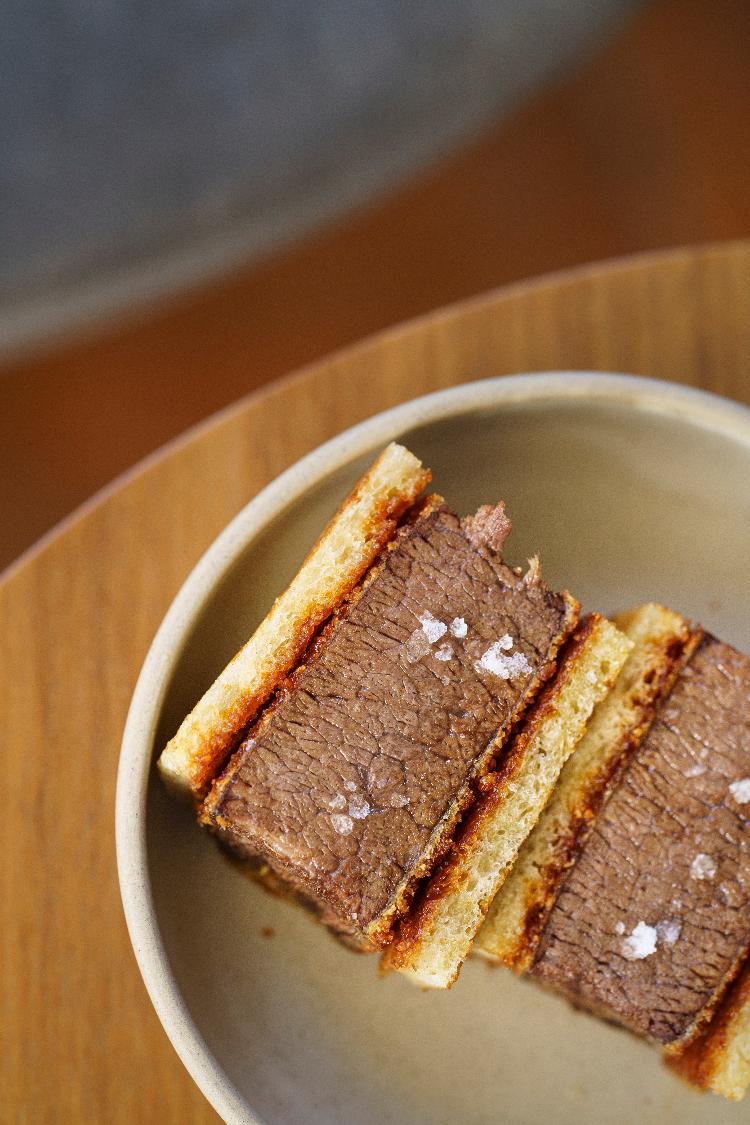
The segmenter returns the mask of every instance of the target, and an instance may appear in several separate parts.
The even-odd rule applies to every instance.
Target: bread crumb
[[[533,557],[527,560],[529,565],[528,570],[523,579],[524,584],[528,587],[534,587],[538,586],[541,580],[541,570],[539,557],[535,554]]]

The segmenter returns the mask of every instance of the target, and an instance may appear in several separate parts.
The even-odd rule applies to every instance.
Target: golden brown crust
[[[732,1100],[741,1100],[750,1082],[750,962],[748,962],[728,992],[710,1024],[679,1053],[666,1053],[664,1057],[668,1066],[693,1086],[718,1093]]]
[[[347,597],[395,533],[399,520],[426,486],[431,475],[411,453],[393,443],[387,447],[347,497],[312,548],[287,590],[281,595],[247,644],[233,659],[187,717],[160,757],[159,768],[168,785],[200,799],[247,727],[306,650],[318,629]]]

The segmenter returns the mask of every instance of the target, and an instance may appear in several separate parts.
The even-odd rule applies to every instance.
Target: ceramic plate
[[[507,972],[470,961],[450,993],[420,992],[400,976],[378,979],[377,958],[350,954],[302,911],[263,892],[226,860],[187,809],[169,800],[152,768],[153,758],[203,691],[260,620],[349,486],[388,439],[400,438],[434,469],[434,485],[460,513],[503,497],[515,524],[506,555],[520,564],[538,548],[551,586],[569,586],[589,609],[613,611],[650,599],[662,600],[750,652],[748,545],[750,526],[750,411],[700,392],[632,377],[563,373],[482,381],[409,403],[358,426],[306,457],[257,497],[217,540],[183,587],[154,642],[134,695],[123,744],[118,787],[117,830],[121,885],[128,923],[141,971],[163,1025],[195,1081],[228,1122],[433,1125],[495,1123],[690,1125],[741,1121],[744,1109],[689,1090],[663,1068],[655,1051],[625,1033],[598,1023]]]

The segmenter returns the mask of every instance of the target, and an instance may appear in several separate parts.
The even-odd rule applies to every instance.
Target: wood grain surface
[[[750,84],[749,77],[750,5],[747,0],[650,0],[618,34],[484,135],[385,198],[269,259],[121,322],[0,366],[0,448],[8,470],[0,474],[0,568],[75,506],[119,472],[190,425],[273,378],[388,325],[524,277],[636,251],[750,235]]]
[[[258,490],[295,459],[351,423],[415,395],[475,378],[538,369],[594,368],[648,374],[697,386],[750,403],[750,242],[630,259],[507,289],[387,332],[259,392],[176,443],[111,490],[10,571],[0,589],[0,689],[6,805],[2,826],[1,960],[3,977],[0,1118],[15,1122],[199,1122],[217,1120],[177,1059],[150,1006],[130,949],[119,902],[113,840],[113,802],[119,742],[132,688],[153,633],[181,582],[220,529]]]

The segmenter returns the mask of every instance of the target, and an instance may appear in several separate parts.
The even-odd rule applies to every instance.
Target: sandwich
[[[554,593],[544,584],[536,558],[525,573],[502,561],[510,524],[502,504],[484,506],[474,515],[460,520],[438,495],[417,498],[428,474],[406,449],[389,446],[340,508],[290,585],[248,643],[194,708],[162,755],[159,766],[171,785],[190,792],[199,803],[201,820],[233,854],[247,861],[258,877],[307,906],[344,941],[362,950],[385,949],[399,936],[397,967],[413,973],[415,957],[404,954],[411,930],[401,926],[419,892],[420,919],[437,900],[455,910],[458,856],[462,871],[461,910],[472,926],[437,986],[452,983],[501,879],[551,793],[562,765],[583,732],[587,715],[611,685],[630,645],[615,627],[596,614],[581,621],[579,604],[568,592]],[[466,859],[474,854],[487,872],[484,884],[466,886]],[[452,892],[440,894],[448,870]]]
[[[572,866],[594,827],[596,816],[627,761],[637,750],[653,717],[657,702],[666,696],[689,649],[696,644],[696,636],[682,616],[652,602],[615,619],[618,626],[633,646],[612,690],[597,707],[576,752],[564,768],[554,793],[524,845],[502,890],[494,899],[474,946],[475,952],[521,973],[530,967],[539,941],[565,875]]]
[[[742,1098],[750,1081],[750,861],[747,836],[750,817],[750,660],[729,645],[656,607],[646,607],[619,621],[636,645],[613,692],[600,706],[580,747],[581,760],[566,767],[556,792],[522,850],[512,876],[492,906],[473,948],[481,955],[525,974],[587,1011],[647,1039],[660,1048],[669,1066],[693,1085],[733,1099]],[[624,726],[613,720],[614,711],[627,718]],[[650,634],[650,657],[641,642]],[[600,738],[603,726],[612,730],[612,737]]]
[[[386,448],[338,509],[285,592],[179,728],[158,761],[169,788],[192,798],[201,823],[259,882],[305,906],[344,943],[360,952],[379,952],[383,971],[397,971],[421,987],[450,988],[472,950],[552,988],[568,999],[655,1041],[669,1055],[670,1065],[695,1085],[737,1097],[750,1033],[750,980],[745,980],[750,928],[741,922],[750,885],[740,805],[718,801],[719,773],[734,795],[750,788],[750,765],[735,715],[750,691],[745,658],[666,608],[650,604],[611,621],[545,585],[537,556],[522,571],[503,558],[511,524],[501,501],[460,518],[438,494],[423,495],[431,475],[409,451],[394,443]],[[714,945],[705,895],[709,884],[726,900],[721,939]],[[694,870],[680,871],[684,889],[655,917],[673,870],[693,847]],[[666,854],[649,847],[657,830],[670,840]],[[718,790],[707,812],[706,779]],[[685,794],[676,783],[675,768],[686,776]],[[698,887],[698,918],[689,913]]]
[[[447,988],[455,982],[489,907],[510,873],[520,849],[552,795],[562,769],[584,734],[588,720],[597,703],[606,696],[629,652],[629,641],[608,621],[595,613],[585,618],[561,655],[556,674],[528,711],[521,726],[489,775],[480,780],[479,794],[463,820],[451,846],[432,877],[425,882],[408,914],[400,920],[397,932],[383,955],[384,969],[397,969],[425,987]]]
[[[598,816],[590,836],[564,880],[545,925],[528,972],[581,1006],[651,1040],[671,1056],[681,1056],[710,1024],[729,988],[742,972],[750,947],[750,860],[747,835],[750,794],[750,745],[748,738],[750,659],[714,637],[700,633],[689,649],[670,692],[659,704],[646,734]]]

